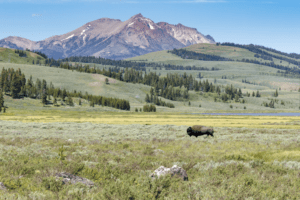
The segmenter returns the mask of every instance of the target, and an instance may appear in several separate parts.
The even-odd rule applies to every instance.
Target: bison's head
[[[192,134],[192,128],[190,126],[187,130],[187,133],[191,138]]]

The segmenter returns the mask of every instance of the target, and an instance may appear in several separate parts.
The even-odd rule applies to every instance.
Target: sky
[[[239,44],[254,44],[261,45],[288,53],[300,53],[300,0],[158,0],[47,0],[0,0],[0,40],[10,36],[17,36],[29,39],[33,41],[39,41],[55,35],[59,35],[67,33],[91,21],[102,18],[119,19],[124,22],[134,15],[140,13],[145,17],[157,22],[166,22],[172,24],[176,24],[180,23],[189,27],[195,28],[201,33],[205,35],[209,34],[214,38],[216,42],[231,42]]]

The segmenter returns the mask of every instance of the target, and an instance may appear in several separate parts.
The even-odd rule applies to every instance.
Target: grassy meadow
[[[10,122],[8,116],[1,116],[0,127],[0,179],[8,189],[0,191],[1,199],[176,199],[296,199],[299,195],[299,175],[300,163],[299,134],[300,124],[299,117],[232,117],[152,114],[150,115],[133,113],[129,114],[106,113],[98,117],[92,115],[76,114],[87,118],[81,121],[70,120],[61,112],[54,116],[36,118],[31,121],[14,118]],[[189,181],[166,177],[155,180],[150,180],[149,175],[160,166],[171,167],[175,164],[186,169]],[[95,187],[90,188],[82,184],[69,184],[63,185],[53,177],[59,172],[68,172],[91,180],[95,183]],[[187,126],[195,124],[213,125],[215,130],[215,137],[189,137],[186,133]],[[60,160],[60,149],[63,145],[64,160]]]
[[[190,74],[195,77],[201,72],[203,78],[222,86],[221,91],[227,85],[241,88],[243,93],[260,91],[261,97],[244,97],[245,103],[231,101],[226,103],[213,101],[217,94],[189,91],[189,99],[185,101],[173,101],[162,98],[165,102],[172,102],[176,108],[158,107],[156,113],[140,112],[145,103],[145,95],[150,92],[150,86],[123,82],[109,78],[109,84],[105,84],[105,76],[101,75],[82,73],[70,70],[28,64],[18,59],[13,63],[8,63],[6,59],[8,54],[1,54],[7,51],[0,48],[0,68],[20,68],[28,80],[31,74],[34,81],[38,78],[66,90],[118,98],[129,100],[132,111],[125,111],[107,107],[98,106],[90,107],[89,102],[83,99],[79,106],[79,98],[73,98],[74,106],[67,106],[58,98],[58,106],[53,106],[53,96],[44,107],[41,100],[27,98],[21,99],[13,99],[9,96],[4,96],[6,112],[0,112],[0,181],[5,185],[6,190],[0,189],[0,199],[10,200],[93,199],[121,200],[126,199],[162,199],[166,200],[185,199],[197,200],[224,199],[270,199],[274,200],[299,199],[300,193],[300,146],[300,117],[254,116],[226,116],[198,115],[194,113],[258,113],[299,112],[300,94],[299,79],[275,76],[277,69],[246,63],[185,60],[166,51],[156,52],[134,58],[128,59],[188,66],[217,67],[219,71],[199,71],[161,70],[147,69],[164,77],[169,73]],[[153,180],[148,176],[160,166],[171,167],[176,164],[186,170],[189,180],[185,181],[169,176]],[[89,179],[96,184],[91,188],[79,183],[63,185],[61,181],[55,178],[55,173],[66,172]],[[212,51],[211,46],[204,45],[198,50],[226,57],[238,58],[254,56],[238,47],[235,52],[225,48]],[[214,127],[214,137],[189,137],[186,132],[186,128],[196,124]],[[276,98],[275,108],[263,107],[264,102],[269,102]],[[244,78],[257,84],[241,83]],[[276,88],[279,93],[278,97],[272,96]],[[109,67],[95,64],[97,68]],[[221,79],[225,74],[228,79]]]

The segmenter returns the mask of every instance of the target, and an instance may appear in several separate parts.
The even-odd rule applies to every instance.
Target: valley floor
[[[300,138],[299,134],[300,124],[300,117],[268,117],[234,116],[201,116],[158,113],[145,114],[141,113],[79,113],[75,114],[67,111],[59,113],[55,116],[50,113],[42,112],[27,117],[2,114],[0,118],[0,180],[5,186],[7,190],[0,190],[0,199],[167,199],[296,199],[300,196],[299,189],[300,151],[299,146]],[[171,167],[176,164],[187,171],[189,181],[167,177],[156,180],[150,180],[149,175],[160,166]],[[95,183],[94,187],[90,188],[82,184],[69,184],[63,185],[53,177],[59,172],[67,172],[89,179]],[[213,126],[215,131],[215,137],[189,137],[186,133],[186,128],[195,124]]]

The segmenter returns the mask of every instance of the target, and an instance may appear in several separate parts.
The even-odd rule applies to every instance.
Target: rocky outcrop
[[[70,183],[72,184],[76,184],[78,182],[82,183],[90,187],[93,187],[94,185],[94,183],[88,179],[77,176],[74,175],[66,172],[62,172],[60,173],[56,173],[56,177],[58,178],[62,177],[63,178],[62,181],[64,184]]]
[[[150,177],[154,178],[164,176],[168,174],[171,174],[172,178],[173,176],[177,176],[181,178],[182,180],[187,181],[188,181],[188,177],[186,171],[180,167],[179,167],[176,165],[172,166],[171,168],[167,168],[163,166],[161,166],[153,172],[150,176]]]
[[[0,47],[19,49],[29,49],[39,51],[46,54],[50,58],[52,57],[56,59],[74,56],[93,56],[114,59],[123,59],[141,55],[156,51],[169,50],[176,48],[182,48],[193,44],[202,43],[214,43],[212,36],[205,36],[199,32],[194,28],[187,27],[181,24],[173,25],[163,22],[155,23],[150,19],[146,18],[140,14],[138,14],[123,22],[117,19],[102,18],[88,23],[71,32],[61,35],[57,35],[38,42],[32,41],[24,38],[11,36],[0,40]]]
[[[3,183],[1,181],[0,183],[0,190],[6,190],[7,189]]]

